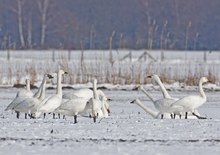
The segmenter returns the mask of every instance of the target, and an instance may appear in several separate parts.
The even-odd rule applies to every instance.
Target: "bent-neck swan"
[[[171,98],[164,98],[156,100],[153,99],[144,88],[145,87],[141,86],[139,88],[144,94],[148,96],[153,103],[156,109],[163,115],[161,115],[162,119],[164,115],[162,114],[167,113],[170,113],[170,108],[171,104],[175,102],[177,99]]]
[[[130,103],[135,103],[143,109],[143,110],[154,118],[156,119],[160,119],[161,118],[160,114],[162,113],[153,110],[144,105],[138,98],[134,100]],[[168,113],[164,113],[164,116],[162,116],[166,119],[172,119],[171,115]],[[191,114],[189,114],[188,118],[191,119],[197,119],[197,117],[196,117]]]

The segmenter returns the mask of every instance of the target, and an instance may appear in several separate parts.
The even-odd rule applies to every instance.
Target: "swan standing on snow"
[[[66,101],[61,104],[61,106],[56,109],[55,112],[59,114],[70,116],[74,116],[74,123],[77,123],[77,115],[83,113],[88,103],[87,101],[88,101],[87,99],[80,97],[72,99]]]
[[[143,87],[144,86],[140,86],[139,88],[144,94],[148,96],[148,97],[153,103],[155,107],[161,114],[161,119],[163,119],[164,114],[169,113],[170,113],[171,116],[170,109],[171,104],[175,102],[176,100],[172,98],[164,98],[156,100],[153,99],[147,92]]]
[[[207,119],[204,117],[202,117],[196,114],[195,110],[205,103],[207,100],[207,98],[203,89],[202,85],[210,80],[207,79],[207,77],[202,77],[199,82],[199,91],[200,95],[192,95],[184,97],[173,103],[171,106],[173,112],[181,112],[179,113],[185,112],[185,118],[187,119],[188,112],[190,112],[195,116],[200,119]]]
[[[32,118],[35,118],[34,113],[37,112],[37,109],[40,104],[45,97],[46,82],[48,78],[49,79],[54,78],[49,74],[44,74],[44,77],[40,86],[38,90],[35,94],[34,96],[25,98],[25,99],[12,108],[13,110],[25,113],[29,113]]]
[[[88,102],[93,96],[93,90],[86,88],[82,88],[84,89],[80,89],[72,92],[67,93],[63,95],[63,99],[67,99],[69,100],[74,99],[79,97],[82,98],[87,99]],[[108,100],[109,100],[106,96],[102,90],[98,90],[96,91],[98,96],[101,100],[103,98],[107,98],[108,99],[104,102],[106,109],[107,107],[108,115],[110,112],[110,107],[107,101]],[[88,113],[90,114],[92,110],[92,106],[89,110],[89,108],[86,109],[89,111],[84,111],[84,113]]]
[[[88,101],[90,106],[91,104],[92,106],[92,114],[91,112],[94,122],[96,122],[96,119],[99,115],[100,114],[102,113],[101,108],[102,103],[101,102],[98,96],[97,91],[97,81],[98,80],[94,79],[93,84],[93,97]]]
[[[16,96],[12,102],[6,107],[5,111],[12,110],[12,108],[18,104],[26,98],[34,96],[33,95],[33,93],[30,89],[30,80],[28,79],[26,79],[26,89],[23,89],[17,92]],[[15,117],[19,118],[19,113],[20,112],[16,111],[17,116]],[[26,119],[26,114],[25,117]]]
[[[171,97],[169,93],[167,91],[164,85],[158,75],[154,74],[151,76],[147,76],[151,78],[152,77],[156,82],[159,86],[162,92],[164,98],[163,101],[162,100],[161,98],[160,101],[161,102],[163,102],[162,104],[165,103],[165,106],[169,106],[173,103],[171,102],[177,102],[175,101],[179,100],[179,98],[175,98]],[[175,119],[176,114],[174,114],[173,118]],[[178,114],[181,119],[181,116],[178,112]],[[163,114],[161,116],[163,119]]]
[[[139,99],[136,99],[134,100],[130,103],[135,103],[143,109],[143,110],[154,118],[156,119],[160,119],[160,117],[161,113],[153,110],[145,106]],[[166,119],[171,119],[172,118],[170,114],[169,113],[165,113],[163,117]],[[196,119],[198,118],[190,114],[188,118],[191,119]]]
[[[61,84],[62,76],[63,74],[67,74],[67,72],[62,71],[64,70],[59,70],[57,74],[57,89],[56,94],[45,99],[44,99],[39,107],[38,112],[48,113],[53,112],[54,112],[54,110],[60,106],[62,101],[62,82]]]

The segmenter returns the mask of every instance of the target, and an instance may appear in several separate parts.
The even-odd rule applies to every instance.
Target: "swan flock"
[[[57,113],[59,119],[62,114],[64,119],[66,115],[67,116],[72,116],[74,119],[74,123],[78,123],[78,116],[84,117],[93,118],[93,122],[96,122],[98,118],[108,118],[110,114],[110,106],[108,102],[109,98],[105,95],[103,91],[97,88],[97,81],[95,78],[93,81],[93,90],[85,88],[63,93],[62,88],[62,80],[68,73],[61,69],[59,69],[56,74],[57,83],[56,94],[49,96],[46,95],[46,86],[47,82],[54,78],[51,74],[44,74],[41,84],[38,89],[35,93],[30,90],[30,81],[28,78],[26,81],[26,89],[23,89],[17,92],[16,97],[12,101],[5,109],[6,112],[10,110],[15,112],[18,119],[20,114],[21,113],[25,113],[25,120],[28,116],[32,119],[45,118],[47,114],[53,114],[54,119]],[[150,94],[143,86],[139,86],[138,90],[144,93],[149,100],[151,101],[155,108],[155,110],[149,108],[141,102],[140,98],[136,98],[130,102],[135,104],[142,108],[145,112],[155,119],[206,119],[206,117],[202,117],[197,109],[200,107],[207,101],[206,95],[203,89],[203,84],[209,81],[206,77],[202,77],[199,82],[199,95],[191,95],[180,98],[175,98],[170,96],[165,87],[161,81],[158,75],[154,74],[147,78],[152,78],[159,86],[162,93],[163,97],[159,99],[154,99]]]

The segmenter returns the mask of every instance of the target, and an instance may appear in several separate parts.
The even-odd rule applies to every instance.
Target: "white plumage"
[[[172,109],[170,109],[174,112],[178,112],[181,113],[186,112],[186,119],[187,117],[187,113],[189,112],[193,112],[191,113],[196,116],[201,119],[205,117],[202,117],[198,116],[195,112],[195,110],[205,103],[207,100],[207,98],[202,87],[203,83],[209,82],[208,81],[207,77],[202,77],[199,82],[199,91],[200,95],[192,95],[184,97],[173,103],[171,106]]]
[[[57,91],[55,95],[45,98],[42,102],[38,110],[38,112],[42,112],[47,113],[52,112],[61,105],[62,99],[62,83],[61,85],[62,76],[63,74],[67,74],[67,72],[62,71],[64,70],[59,70],[57,74]]]

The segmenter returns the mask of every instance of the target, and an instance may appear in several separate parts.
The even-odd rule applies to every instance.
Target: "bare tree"
[[[37,1],[39,9],[39,10],[41,14],[41,26],[42,24],[41,29],[41,38],[40,43],[42,47],[45,45],[46,30],[47,26],[47,17],[49,2],[49,0],[39,0]]]
[[[24,0],[16,0],[17,4],[17,10],[14,11],[17,13],[18,17],[18,21],[19,35],[21,46],[21,48],[24,48],[25,47],[25,43],[23,31],[23,23],[22,18],[23,20],[22,13],[22,9],[25,2]]]

